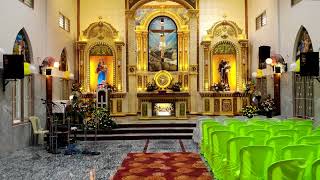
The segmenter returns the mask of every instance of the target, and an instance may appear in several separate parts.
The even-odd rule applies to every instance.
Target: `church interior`
[[[308,0],[69,0],[1,0],[0,13],[0,88],[0,179],[12,180],[23,179],[77,179],[144,180],[234,180],[275,180],[320,180],[320,79],[319,72],[320,26],[316,18],[320,16],[320,1]]]

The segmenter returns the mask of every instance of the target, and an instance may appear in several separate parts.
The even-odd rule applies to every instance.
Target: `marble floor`
[[[117,167],[119,167],[126,156],[129,152],[190,152],[198,152],[198,149],[192,140],[136,140],[134,141],[99,141],[95,147],[97,151],[101,152],[101,155],[95,156],[87,156],[79,154],[78,155],[66,156],[62,154],[55,155],[47,153],[42,147],[31,147],[17,151],[7,156],[0,156],[0,179],[7,180],[48,180],[46,179],[55,180],[76,180],[89,179],[91,171],[96,173],[96,179],[106,180],[116,172]],[[77,147],[82,150],[85,146],[89,147],[93,147],[93,142],[82,142]]]

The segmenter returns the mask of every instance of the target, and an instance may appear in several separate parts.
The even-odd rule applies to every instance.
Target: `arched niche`
[[[33,93],[32,89],[33,85],[32,75],[30,76],[25,76],[24,79],[15,81],[12,91],[13,92],[12,96],[13,108],[12,110],[13,114],[13,122],[14,124],[18,123],[22,123],[24,119],[28,118],[29,116],[33,114]],[[24,61],[29,63],[33,63],[33,59],[32,48],[31,43],[25,28],[22,28],[18,33],[15,40],[13,47],[13,54],[22,55],[24,56]]]
[[[149,47],[148,43],[149,39],[149,27],[152,21],[160,17],[166,17],[170,19],[175,23],[177,31],[177,42],[178,50],[177,54],[178,67],[177,71],[188,71],[189,57],[189,30],[187,25],[182,18],[178,15],[172,12],[168,11],[162,11],[158,10],[151,13],[144,18],[139,26],[136,26],[137,55],[138,53],[137,62],[138,60],[137,66],[138,72],[144,72],[148,71],[149,53]]]
[[[118,32],[112,25],[108,23],[103,21],[99,21],[91,24],[83,33],[81,37],[81,41],[77,42],[77,44],[79,55],[78,67],[79,69],[79,79],[82,84],[84,88],[87,92],[93,92],[97,89],[93,87],[94,85],[93,79],[96,75],[95,69],[97,69],[100,61],[101,63],[110,64],[107,68],[109,73],[106,73],[106,78],[108,83],[116,87],[118,91],[122,91],[123,84],[122,79],[122,50],[124,43],[119,40],[119,36]],[[96,65],[97,67],[93,67]]]
[[[136,10],[140,7],[147,3],[154,1],[156,0],[126,0],[127,5],[128,9],[132,10]],[[197,7],[197,1],[193,0],[171,0],[169,1],[175,2],[182,5],[183,6],[187,9],[196,9]]]
[[[231,21],[224,20],[216,23],[208,30],[206,35],[201,43],[203,47],[204,53],[204,58],[202,71],[203,75],[203,90],[208,91],[211,85],[218,82],[221,76],[217,72],[217,67],[221,61],[223,59],[231,62],[231,71],[228,76],[232,83],[232,87],[230,91],[242,91],[242,84],[247,81],[249,67],[248,56],[248,40],[246,40],[245,36],[242,32],[241,28],[235,23]]]
[[[294,102],[294,116],[305,117],[314,117],[314,79],[311,77],[303,76],[303,77],[298,74],[300,73],[294,73],[294,94],[293,98]],[[313,46],[311,38],[307,30],[304,26],[301,26],[297,34],[294,47],[293,54],[294,59],[292,60],[296,61],[300,60],[300,54],[303,53],[309,52],[313,52]]]
[[[64,48],[61,53],[60,58],[59,67],[59,71],[68,71],[68,67],[67,54],[66,48]]]

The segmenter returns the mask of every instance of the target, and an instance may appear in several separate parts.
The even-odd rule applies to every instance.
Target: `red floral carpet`
[[[121,167],[117,171],[112,180],[211,180],[212,178],[206,167],[202,161],[199,155],[195,153],[129,153],[123,162]]]

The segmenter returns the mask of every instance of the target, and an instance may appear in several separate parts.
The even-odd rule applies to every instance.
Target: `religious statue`
[[[107,76],[108,70],[106,65],[105,65],[103,61],[100,61],[98,64],[96,71],[96,72],[98,75],[98,85],[103,84],[105,81],[106,83],[107,78],[106,80]]]
[[[229,82],[228,75],[231,68],[231,67],[228,61],[227,61],[223,59],[219,64],[219,68],[218,68],[220,75],[220,82],[229,87]]]

